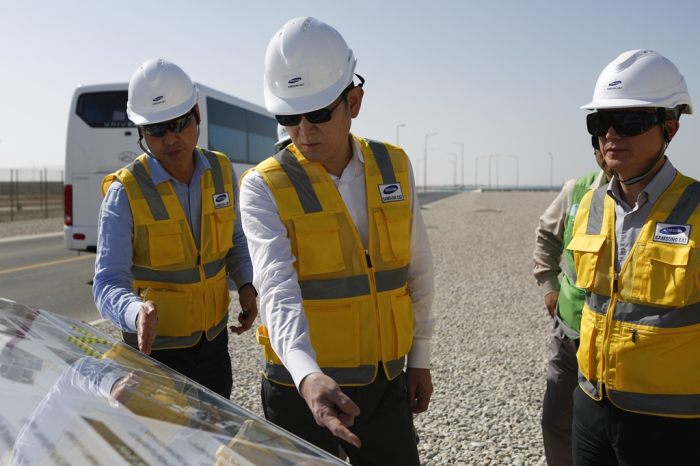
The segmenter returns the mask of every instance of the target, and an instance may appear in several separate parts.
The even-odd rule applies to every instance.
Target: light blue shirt
[[[123,331],[136,333],[136,319],[143,301],[137,296],[132,287],[134,278],[131,272],[133,248],[134,221],[126,190],[120,182],[114,182],[109,188],[101,205],[98,224],[98,239],[93,290],[95,303],[102,316],[111,321]],[[200,248],[201,232],[201,180],[204,174],[204,170],[211,169],[209,161],[196,149],[194,160],[194,172],[189,185],[179,182],[173,177],[152,157],[147,157],[148,166],[155,186],[169,180],[178,198],[188,222],[196,245]],[[242,286],[253,281],[253,269],[248,250],[247,241],[240,222],[239,190],[235,171],[231,165],[236,220],[234,226],[233,241],[234,247],[230,249],[226,257],[227,273],[238,289]]]

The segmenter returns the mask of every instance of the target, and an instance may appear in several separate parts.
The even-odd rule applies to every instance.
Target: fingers
[[[249,286],[242,288],[239,298],[240,305],[242,310],[238,317],[238,322],[242,325],[238,327],[234,326],[229,327],[231,331],[239,335],[250,329],[254,323],[258,313],[254,289]]]
[[[143,373],[143,369],[136,369],[128,374],[128,375],[120,379],[113,387],[110,394],[113,398],[122,404],[126,404],[136,390],[140,382],[141,377]]]
[[[360,439],[341,423],[339,419],[330,414],[324,418],[324,423],[326,427],[330,430],[333,435],[342,439],[351,444],[357,448],[361,448],[361,443]]]
[[[157,335],[158,321],[158,309],[156,304],[151,301],[146,301],[139,310],[139,314],[137,320],[137,331],[139,350],[145,354],[150,354],[152,345]]]

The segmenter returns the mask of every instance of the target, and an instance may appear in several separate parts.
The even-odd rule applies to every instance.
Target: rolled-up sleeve
[[[98,224],[98,239],[93,290],[95,303],[102,317],[111,321],[123,331],[136,333],[136,319],[142,300],[137,296],[132,287],[134,278],[131,272],[133,247],[132,249],[134,222],[126,191],[120,182],[115,181],[108,190],[100,208]]]

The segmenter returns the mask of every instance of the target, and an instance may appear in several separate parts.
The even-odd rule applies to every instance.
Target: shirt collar
[[[353,153],[352,157],[340,177],[338,177],[330,173],[328,173],[331,178],[336,184],[341,183],[348,183],[358,176],[358,171],[364,174],[364,157],[358,142],[351,135],[352,141]]]
[[[638,196],[637,201],[638,207],[647,201],[653,206],[659,198],[663,194],[673,181],[676,175],[676,171],[670,160],[666,158],[665,162],[649,183]],[[620,192],[620,183],[616,176],[614,176],[608,186],[607,191],[618,203],[623,202]]]
[[[156,185],[169,180],[180,183],[166,171],[160,163],[153,157],[147,155],[147,161],[153,182]],[[195,149],[194,166],[194,171],[192,176],[192,180],[196,180],[202,177],[204,170],[211,169],[211,165],[198,148]]]

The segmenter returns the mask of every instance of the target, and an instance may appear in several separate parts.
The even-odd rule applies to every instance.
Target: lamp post
[[[553,155],[550,151],[548,154],[550,155],[550,189],[553,190]]]
[[[514,155],[509,155],[509,157],[517,159],[516,160],[516,190],[520,189],[519,188],[519,182],[518,178],[519,174],[519,157]]]
[[[428,146],[427,148],[428,137],[431,136],[437,135],[439,133],[430,133],[425,135],[425,139],[424,160],[424,192],[427,192],[427,156]]]
[[[453,142],[456,144],[460,144],[461,146],[461,162],[462,167],[461,174],[461,190],[464,190],[464,143],[460,142]]]
[[[478,169],[477,171],[478,165],[478,159],[485,158],[488,156],[478,156],[476,157],[475,158],[475,168],[474,172],[475,180],[475,189],[478,189],[477,177]]]
[[[457,183],[457,177],[456,173],[457,161],[457,154],[455,153],[448,153],[448,155],[454,156],[454,160],[450,161],[452,162],[454,167],[453,172],[453,185],[456,189]]]
[[[488,170],[489,176],[488,185],[489,191],[491,188],[491,161],[493,157],[497,157],[501,155],[499,154],[492,154],[488,156],[489,158]]]
[[[397,147],[399,144],[399,129],[400,127],[404,127],[407,125],[405,124],[399,124],[398,126],[397,124],[397,128],[396,132],[397,132],[396,143]]]

